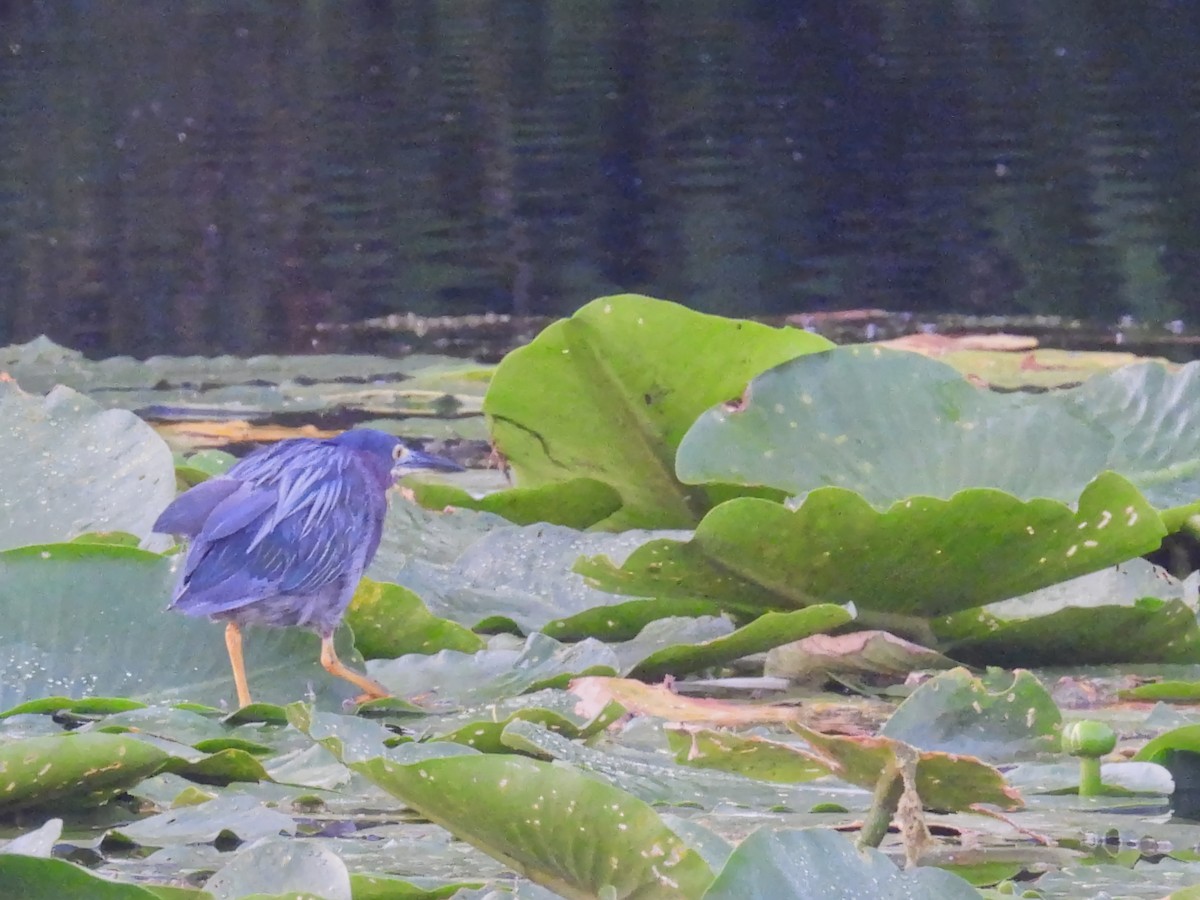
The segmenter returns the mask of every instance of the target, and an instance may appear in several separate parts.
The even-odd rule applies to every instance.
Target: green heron
[[[387,696],[387,690],[366,676],[346,667],[337,657],[332,639],[364,571],[377,552],[386,513],[388,490],[399,475],[422,469],[460,471],[462,467],[447,459],[422,452],[381,431],[366,428],[347,431],[332,439],[287,439],[238,461],[223,475],[198,484],[176,498],[157,519],[153,530],[188,537],[189,545],[170,607],[189,615],[226,622],[225,637],[240,706],[251,703],[242,654],[243,625],[302,626],[321,636],[321,664],[327,671],[358,686],[366,699]]]

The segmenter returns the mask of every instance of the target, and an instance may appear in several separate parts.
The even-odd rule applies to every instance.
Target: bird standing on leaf
[[[388,433],[366,428],[351,430],[329,440],[301,438],[285,440],[245,458],[223,474],[196,485],[175,499],[155,521],[154,531],[188,537],[189,545],[170,607],[190,616],[206,616],[226,623],[225,637],[240,707],[251,703],[242,654],[243,625],[302,626],[321,636],[321,664],[327,671],[360,687],[365,700],[389,695],[381,685],[342,664],[336,654],[332,639],[362,575],[377,551],[386,514],[388,490],[403,473],[424,469],[461,472],[462,467],[447,459],[417,451]]]

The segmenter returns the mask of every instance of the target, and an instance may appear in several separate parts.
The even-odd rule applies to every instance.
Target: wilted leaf
[[[776,647],[768,652],[764,668],[764,675],[783,677],[796,681],[806,681],[825,677],[828,673],[903,677],[916,670],[953,667],[954,662],[941,654],[883,631],[868,630],[839,635],[818,634]]]
[[[1020,795],[1007,785],[999,771],[976,758],[934,751],[921,751],[918,755],[916,779],[918,792],[925,808],[949,811],[965,810],[976,804],[993,804],[1005,809],[1016,809],[1023,805]],[[896,748],[904,743],[884,736],[839,736],[823,734],[792,722],[789,727],[807,741],[816,760],[827,765],[837,777],[864,788],[873,789],[885,768],[896,765]]]
[[[666,735],[677,762],[691,767],[731,772],[765,781],[788,783],[807,781],[830,774],[829,768],[793,747],[781,742],[755,736],[744,736],[729,732],[690,727],[668,729]]]
[[[615,702],[632,714],[656,716],[672,722],[687,723],[704,723],[727,727],[793,722],[804,718],[800,707],[732,703],[719,700],[681,696],[663,685],[650,685],[631,679],[600,677],[582,677],[571,682],[570,691],[581,699],[576,712],[589,717],[596,715],[608,704]]]

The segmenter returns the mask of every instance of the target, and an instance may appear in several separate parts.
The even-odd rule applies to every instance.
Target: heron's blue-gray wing
[[[356,461],[339,453],[312,466],[293,466],[287,476],[268,487],[245,486],[214,509],[211,518],[191,545],[173,606],[192,615],[210,615],[229,611],[285,594],[295,596],[317,591],[340,579],[355,584],[378,544],[387,500]]]
[[[194,486],[179,496],[162,512],[153,525],[154,532],[194,537],[200,533],[210,515],[224,501],[241,485],[240,481],[224,478],[212,478]]]

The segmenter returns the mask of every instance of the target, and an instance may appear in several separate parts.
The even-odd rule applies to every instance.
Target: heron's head
[[[463,467],[452,460],[412,448],[393,435],[375,429],[363,428],[349,430],[332,439],[332,443],[346,447],[362,455],[371,467],[389,481],[418,470],[451,471],[462,471]]]

